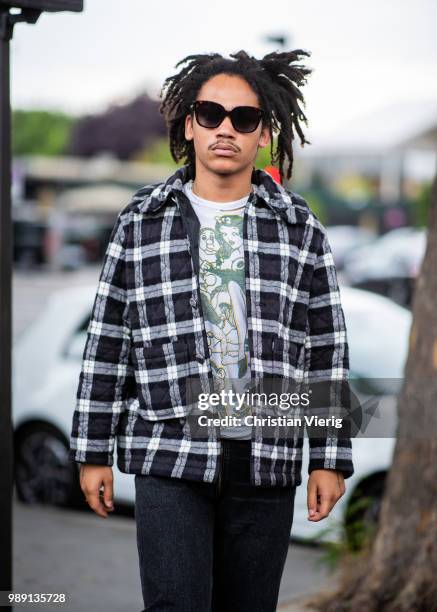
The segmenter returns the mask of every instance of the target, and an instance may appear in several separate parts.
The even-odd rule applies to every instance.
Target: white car
[[[343,263],[342,276],[348,285],[377,293],[388,297],[400,305],[410,307],[414,291],[415,281],[419,273],[426,247],[427,239],[427,230],[408,227],[400,227],[392,230],[368,244],[356,247],[346,252]]]
[[[89,319],[96,288],[92,285],[61,290],[52,294],[43,313],[21,336],[13,349],[13,416],[15,459],[15,485],[19,499],[27,503],[44,503],[66,505],[84,502],[78,484],[76,466],[68,461],[68,448],[75,398]],[[360,399],[379,392],[378,383],[402,379],[408,347],[408,337],[411,321],[411,313],[384,297],[358,289],[340,287],[341,297],[346,319],[350,352],[351,377]],[[332,540],[338,537],[335,526],[343,524],[346,510],[358,494],[370,495],[374,504],[366,511],[376,514],[383,487],[385,474],[390,465],[393,451],[396,419],[396,402],[392,390],[384,391],[384,413],[390,414],[389,433],[384,439],[376,432],[374,439],[360,435],[352,440],[355,472],[346,482],[348,491],[339,501],[328,518],[318,524],[307,520],[306,485],[308,461],[307,438],[304,445],[303,482],[297,489],[292,536],[300,538],[313,537],[323,529],[320,538]],[[132,505],[134,501],[134,476],[119,472],[114,458],[114,487],[115,505],[122,503]]]
[[[308,439],[304,439],[304,457],[302,471],[303,483],[297,489],[295,501],[295,513],[292,532],[294,537],[334,541],[342,537],[341,531],[347,524],[349,511],[360,506],[349,519],[355,522],[362,521],[373,527],[377,520],[384,487],[385,477],[392,461],[397,423],[397,404],[396,397],[401,387],[408,350],[408,342],[411,323],[411,312],[387,298],[364,290],[340,286],[341,300],[345,316],[350,354],[350,373],[351,387],[360,404],[365,420],[367,411],[368,422],[352,440],[354,474],[346,480],[346,493],[337,503],[328,517],[317,523],[307,521],[306,480],[308,469]],[[372,400],[377,401],[376,415],[372,416]],[[365,499],[366,503],[358,502]]]
[[[329,241],[337,271],[342,269],[349,252],[363,246],[373,242],[376,238],[376,234],[372,231],[368,229],[350,225],[328,225],[327,229]]]
[[[425,251],[427,239],[427,230],[410,227],[401,227],[390,231],[369,243],[357,246],[347,253],[344,263],[344,272],[349,281],[356,283],[374,279],[414,277],[418,274]]]

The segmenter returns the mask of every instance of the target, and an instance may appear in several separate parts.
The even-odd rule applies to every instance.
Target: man
[[[299,121],[307,120],[298,103],[304,100],[299,89],[310,69],[294,64],[305,51],[271,53],[259,61],[243,51],[225,58],[217,54],[189,56],[177,64],[189,64],[164,82],[161,110],[167,119],[172,156],[186,163],[164,182],[142,187],[118,216],[108,246],[88,330],[71,436],[71,458],[80,464],[80,484],[91,508],[102,518],[113,509],[113,454],[116,440],[118,469],[135,475],[137,538],[145,610],[216,611],[274,611],[276,607],[293,517],[295,488],[301,483],[302,437],[288,436],[237,420],[230,426],[195,428],[188,390],[190,378],[196,378],[204,391],[212,379],[227,389],[244,389],[267,378],[346,380],[348,373],[348,344],[334,265],[325,229],[303,199],[253,166],[258,150],[270,144],[272,161],[278,161],[282,181],[286,157],[289,163],[285,178],[291,178],[293,127],[305,142]],[[344,480],[353,473],[350,437],[311,436],[308,488],[308,520],[317,522],[325,518],[345,490]],[[273,156],[273,131],[278,133],[278,148]],[[236,414],[235,406],[221,405],[219,409]]]

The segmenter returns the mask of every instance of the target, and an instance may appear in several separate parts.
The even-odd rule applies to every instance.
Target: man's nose
[[[234,137],[235,135],[235,131],[232,124],[230,116],[226,116],[218,128],[217,138],[218,136],[227,137]]]

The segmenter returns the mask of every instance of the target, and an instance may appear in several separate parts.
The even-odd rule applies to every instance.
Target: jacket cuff
[[[340,471],[346,479],[353,475],[354,469],[352,458],[352,448],[350,439],[338,439],[334,445],[327,441],[321,444],[319,439],[317,446],[310,447],[309,456],[308,473],[310,474],[313,470],[320,469],[330,469]]]
[[[97,465],[108,466],[112,466],[114,462],[113,453],[107,451],[101,452],[93,450],[86,450],[86,451],[75,448],[70,447],[69,451],[68,458],[70,462],[92,464]]]
[[[336,467],[329,466],[329,467],[326,466],[324,461],[318,460],[310,461],[308,468],[308,474],[317,469],[330,469],[338,471],[343,474],[344,479],[346,479],[353,475],[354,469],[352,461],[338,461]]]

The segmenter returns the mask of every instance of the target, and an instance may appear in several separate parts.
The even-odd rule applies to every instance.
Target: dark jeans
[[[256,487],[249,484],[251,440],[237,440],[223,439],[224,457],[221,483],[205,483],[176,478],[135,475],[136,499],[135,508],[141,583],[145,611],[210,612],[275,612],[280,583],[287,554],[294,507],[295,487]]]

